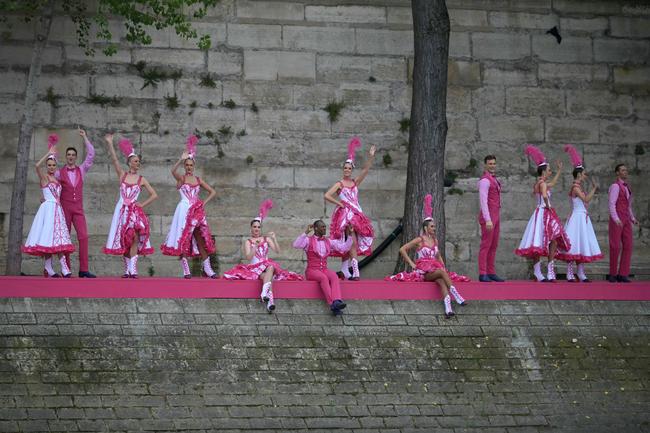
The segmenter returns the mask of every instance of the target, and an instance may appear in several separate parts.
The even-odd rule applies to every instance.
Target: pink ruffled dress
[[[24,253],[37,256],[43,256],[61,253],[71,253],[75,251],[75,247],[72,243],[65,219],[64,213],[60,203],[61,184],[57,182],[50,182],[41,188],[44,200],[41,204],[35,216],[25,243],[22,249]]]
[[[571,243],[557,214],[553,208],[546,208],[541,192],[536,192],[537,207],[530,218],[521,240],[519,247],[515,250],[515,254],[524,257],[535,258],[541,256],[547,256],[549,252],[549,245],[551,241],[556,240],[558,251],[568,251],[571,247]],[[550,188],[547,192],[550,204],[551,194]],[[538,190],[538,186],[541,181],[538,181],[534,190]]]
[[[357,254],[365,256],[372,254],[372,245],[374,238],[374,231],[371,221],[363,212],[358,200],[358,188],[356,183],[351,187],[346,187],[340,181],[339,199],[344,205],[344,207],[336,207],[331,217],[330,232],[331,239],[343,239],[345,234],[345,227],[350,223],[357,235]],[[332,256],[337,256],[341,257],[348,254],[332,251]]]
[[[147,255],[152,254],[155,250],[151,247],[149,238],[150,232],[150,227],[148,219],[142,208],[136,204],[139,195],[141,191],[141,185],[142,177],[140,175],[136,184],[130,184],[125,181],[126,173],[122,179],[120,185],[120,195],[114,211],[108,237],[107,242],[103,250],[104,254],[117,255],[123,255],[128,252],[136,237],[138,243],[137,254],[142,255]],[[138,236],[136,232],[140,232]]]
[[[410,272],[401,272],[397,274],[385,277],[385,281],[412,282],[422,282],[426,273],[435,271],[439,269],[445,269],[444,265],[437,259],[439,250],[437,244],[432,247],[424,245],[424,241],[422,239],[421,245],[417,250],[416,269]],[[455,282],[466,282],[470,281],[469,277],[457,274],[454,272],[448,272],[450,279]]]
[[[239,264],[224,273],[223,278],[230,280],[254,280],[259,279],[260,275],[271,265],[274,269],[273,281],[299,281],[303,280],[303,276],[299,274],[282,269],[278,263],[268,258],[269,246],[268,242],[265,237],[255,248],[252,239],[246,240],[254,250],[254,255],[249,264]]]
[[[199,198],[200,188],[200,180],[197,176],[197,184],[193,185],[186,183],[184,176],[182,183],[178,189],[181,199],[176,208],[166,239],[165,243],[161,245],[161,251],[164,255],[173,256],[196,257],[201,255],[195,238],[193,234],[197,230],[204,242],[207,253],[212,255],[216,250],[216,246],[209,227],[206,216],[203,203]]]
[[[556,258],[567,262],[586,263],[590,263],[602,259],[603,255],[600,249],[585,203],[576,195],[570,195],[572,203],[572,211],[571,215],[567,221],[564,228],[571,242],[571,248],[567,251],[558,252]]]

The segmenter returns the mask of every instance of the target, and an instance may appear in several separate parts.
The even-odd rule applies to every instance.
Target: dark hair
[[[126,161],[128,165],[130,163],[130,159],[137,156],[140,160],[142,159],[140,155],[138,154],[134,154],[127,157],[127,161]]]
[[[317,219],[319,220],[314,221],[313,226],[315,227],[316,225],[320,223],[321,224],[325,225],[324,221],[321,219]]]
[[[251,220],[250,224],[251,228],[252,226],[255,222],[259,222],[261,227],[262,222],[258,219],[254,219],[252,220]]]
[[[495,160],[496,162],[496,158],[497,159],[495,155],[490,154],[490,155],[485,156],[484,161],[484,163],[486,163],[490,160]]]
[[[66,154],[71,150],[75,152],[75,155],[79,154],[78,153],[75,147],[68,147],[65,152]]]
[[[618,164],[617,164],[614,171],[616,173],[618,173],[620,168],[626,165],[622,163]]]
[[[422,222],[422,229],[425,229],[427,227],[429,223],[433,223],[434,221],[432,219],[428,219]]]
[[[548,165],[549,164],[545,163],[543,164],[538,166],[537,169],[537,175],[540,176],[541,176],[543,172],[547,169]]]
[[[574,179],[576,179],[578,175],[584,171],[584,168],[582,167],[575,167],[572,173]]]

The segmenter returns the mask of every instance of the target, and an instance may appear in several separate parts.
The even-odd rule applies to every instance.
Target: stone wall
[[[308,222],[331,213],[321,194],[338,179],[347,141],[354,134],[379,147],[377,159],[361,190],[361,203],[374,222],[379,243],[395,228],[403,211],[407,133],[401,132],[399,121],[410,116],[411,71],[413,51],[410,4],[407,0],[343,1],[325,0],[277,1],[224,0],[197,27],[213,36],[213,46],[207,53],[167,31],[154,33],[151,47],[130,47],[118,22],[110,22],[122,49],[113,57],[86,57],[76,45],[73,26],[62,18],[55,19],[51,40],[43,56],[44,66],[32,159],[44,153],[46,133],[53,129],[65,136],[65,144],[81,144],[72,130],[79,124],[87,128],[98,149],[97,161],[87,178],[86,205],[91,236],[91,269],[103,274],[120,273],[119,260],[101,255],[117,193],[117,182],[100,139],[106,130],[116,130],[133,139],[143,156],[143,172],[162,198],[150,207],[154,246],[162,242],[178,199],[169,169],[180,153],[186,136],[197,129],[204,134],[199,149],[198,172],[221,193],[207,209],[217,240],[221,270],[241,259],[240,244],[260,200],[269,197],[277,203],[265,227],[278,233],[284,250],[277,258],[292,270],[301,270],[302,253],[290,249],[290,241]],[[602,247],[607,253],[607,203],[605,192],[616,162],[626,162],[633,171],[630,182],[636,193],[636,212],[643,225],[635,231],[634,273],[647,274],[650,245],[648,234],[650,194],[642,187],[649,160],[650,112],[650,6],[641,2],[539,0],[450,1],[451,33],[449,66],[447,168],[459,175],[445,202],[448,221],[447,259],[454,270],[475,277],[478,240],[476,183],[485,153],[496,153],[504,182],[502,238],[498,259],[500,272],[512,278],[526,276],[526,264],[512,254],[533,208],[531,167],[522,153],[524,143],[538,143],[551,159],[561,158],[569,165],[561,146],[570,141],[583,153],[586,165],[602,187],[589,210]],[[2,243],[7,230],[15,152],[32,32],[18,24],[0,45],[0,149],[2,155],[0,181]],[[141,262],[158,275],[179,275],[177,262],[158,254]],[[391,272],[398,247],[395,243],[364,274],[379,278]],[[156,68],[178,75],[146,88],[136,63],[145,62],[145,71]],[[567,167],[556,190],[555,203],[562,218],[570,213],[565,193],[572,178]],[[30,174],[26,232],[39,201],[35,175]],[[340,118],[332,123],[323,108],[331,101],[346,102]],[[118,98],[117,106],[98,104],[93,94]],[[25,257],[25,271],[39,273],[39,261]],[[556,25],[563,38],[560,45],[545,31]],[[179,107],[171,110],[165,98],[177,96]],[[605,262],[591,266],[593,272],[605,273]],[[208,73],[215,87],[199,85]],[[45,98],[49,87],[54,98]]]
[[[472,302],[454,319],[444,320],[441,304],[422,301],[352,301],[342,319],[331,316],[321,301],[278,301],[278,314],[265,314],[258,302],[238,300],[92,299],[25,299],[0,299],[0,432],[108,431],[281,432],[322,431],[359,432],[489,432],[494,433],[647,431],[650,420],[650,371],[649,306],[647,302],[561,301]]]

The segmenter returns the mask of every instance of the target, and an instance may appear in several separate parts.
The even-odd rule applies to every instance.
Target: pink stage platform
[[[188,280],[177,278],[142,278],[135,280],[116,278],[78,279],[47,279],[40,277],[0,277],[0,297],[63,298],[257,298],[261,288],[261,281],[232,281],[195,278]],[[528,281],[509,281],[504,283],[482,283],[478,282],[458,283],[457,287],[468,300],[650,300],[650,282],[610,283],[603,281],[587,283],[569,283],[565,282],[543,283]],[[440,299],[439,288],[431,283],[400,283],[377,280],[363,280],[356,282],[342,281],[343,298],[353,300],[417,300]],[[322,295],[314,282],[276,282],[274,286],[275,297],[279,299],[321,299]]]

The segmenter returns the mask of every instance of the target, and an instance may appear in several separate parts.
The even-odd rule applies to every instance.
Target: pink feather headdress
[[[582,164],[582,159],[577,150],[574,146],[568,144],[564,146],[564,151],[569,154],[572,164],[575,168],[585,168]]]
[[[198,137],[194,135],[190,135],[187,140],[186,145],[186,150],[188,153],[188,158],[194,160],[196,155],[196,144],[198,143],[199,139]]]
[[[423,216],[423,221],[433,220],[432,194],[427,194],[424,199]]]
[[[350,163],[354,168],[355,155],[356,151],[360,146],[361,148],[361,142],[359,138],[357,137],[353,137],[348,144],[348,157],[345,162],[346,163]]]
[[[125,138],[124,138],[119,141],[118,145],[122,153],[127,159],[131,157],[132,156],[136,155],[131,141]]]
[[[47,158],[48,159],[52,159],[57,160],[56,154],[57,152],[55,147],[58,142],[59,142],[59,138],[57,134],[53,133],[48,136],[48,150],[49,154]]]
[[[544,155],[539,148],[536,147],[532,145],[527,145],[525,149],[525,154],[531,157],[531,158],[538,167],[544,165],[546,165],[546,159]]]
[[[268,214],[269,210],[273,207],[273,201],[270,199],[265,199],[260,205],[259,209],[258,216],[253,219],[261,222],[260,223],[264,220]]]

